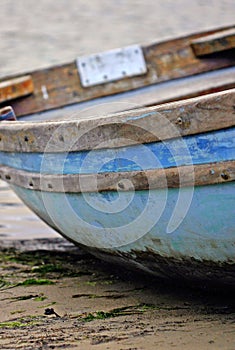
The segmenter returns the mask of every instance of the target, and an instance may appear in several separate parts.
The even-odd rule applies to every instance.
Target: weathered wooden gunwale
[[[76,63],[74,62],[50,68],[30,72],[34,86],[34,93],[26,97],[14,100],[11,104],[15,111],[17,116],[27,115],[89,100],[104,96],[115,94],[170,80],[189,76],[226,67],[234,66],[235,62],[235,52],[230,50],[217,53],[206,57],[197,57],[191,44],[197,39],[205,37],[209,35],[219,33],[226,29],[233,29],[234,27],[223,28],[202,33],[193,34],[186,37],[142,47],[146,62],[147,68],[147,73],[133,78],[123,78],[121,80],[87,88],[82,87]],[[5,77],[4,81],[12,79],[13,77]],[[22,75],[14,77],[18,78]]]
[[[181,187],[196,186],[211,185],[228,182],[235,181],[235,161],[224,162],[176,167],[165,169],[157,169],[141,171],[119,172],[115,172],[91,174],[86,174],[52,175],[28,172],[5,166],[0,166],[0,178],[9,183],[28,189],[36,191],[75,193],[88,192],[115,191],[145,190],[152,189],[175,188]]]
[[[235,88],[227,91],[204,96],[183,101],[176,102],[148,108],[100,117],[91,118],[87,117],[75,119],[68,121],[34,122],[2,122],[0,126],[0,150],[7,152],[43,152],[47,153],[52,152],[67,152],[120,147],[143,143],[156,142],[184,136],[198,134],[235,126]]]

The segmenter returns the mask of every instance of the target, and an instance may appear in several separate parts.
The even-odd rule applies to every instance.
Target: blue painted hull
[[[99,193],[76,193],[42,192],[15,186],[11,187],[25,203],[30,208],[49,225],[69,239],[102,258],[136,267],[162,277],[172,278],[179,277],[220,282],[235,285],[235,182],[189,187],[117,192],[107,191]],[[204,164],[235,160],[235,128],[185,137],[180,139],[112,149],[93,150],[89,152],[78,152],[50,154],[34,153],[20,153],[0,152],[0,163],[17,169],[44,174],[86,174],[143,170],[162,168],[168,168],[190,164]]]
[[[14,190],[23,201],[38,215],[46,222],[70,240],[80,245],[94,254],[110,261],[122,263],[138,268],[164,278],[180,278],[196,279],[235,285],[235,230],[234,226],[235,214],[235,183],[196,187],[195,187],[189,210],[181,222],[176,224],[176,229],[170,232],[169,225],[175,207],[180,217],[182,208],[176,205],[180,190],[174,189],[168,189],[166,198],[164,190],[152,190],[149,204],[149,191],[124,192],[118,193],[86,194],[85,199],[83,194],[71,194],[40,192],[28,190],[14,186]],[[122,210],[117,211],[117,196],[119,196],[119,205],[126,205],[132,196],[131,204]],[[182,190],[186,201],[192,189],[186,188]],[[147,205],[148,211],[142,215]],[[107,208],[111,210],[107,214]],[[164,202],[165,207],[161,208]]]

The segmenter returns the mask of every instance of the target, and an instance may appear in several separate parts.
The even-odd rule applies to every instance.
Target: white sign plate
[[[145,74],[147,71],[145,60],[142,49],[139,45],[133,45],[128,47],[116,49],[102,53],[79,57],[77,59],[77,64],[78,70],[80,77],[81,83],[83,87],[88,87],[100,84],[102,84],[122,79],[126,77],[131,77]]]

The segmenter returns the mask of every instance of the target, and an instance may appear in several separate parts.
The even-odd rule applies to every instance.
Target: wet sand
[[[62,348],[71,349],[170,349],[234,349],[235,331],[234,319],[235,307],[233,295],[213,295],[212,291],[196,290],[165,283],[161,281],[124,271],[97,260],[76,248],[69,246],[64,247],[62,240],[44,240],[34,241],[34,251],[26,251],[28,245],[21,242],[15,243],[15,249],[0,250],[1,275],[0,286],[1,292],[0,339],[1,349],[58,349]],[[51,242],[51,249],[47,246]]]
[[[163,349],[234,349],[235,339],[235,306],[233,294],[229,294],[228,290],[224,291],[189,288],[183,285],[167,284],[161,281],[128,272],[99,261],[70,244],[50,229],[31,213],[16,197],[4,183],[0,182],[0,349],[116,349],[120,350]],[[90,2],[79,0],[63,0],[59,1],[43,0],[33,3],[29,0],[2,0],[0,16],[1,23],[0,36],[0,76],[73,60],[76,56],[140,42],[149,42],[219,26],[228,25],[234,22],[235,5],[234,0],[189,1],[185,0],[157,2],[156,0],[140,1],[123,1],[94,0]]]

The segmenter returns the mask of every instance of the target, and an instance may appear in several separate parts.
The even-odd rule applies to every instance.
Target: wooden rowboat
[[[235,27],[222,29],[145,47],[135,46],[80,58],[74,63],[4,79],[0,84],[0,99],[2,106],[0,119],[0,178],[8,183],[19,197],[45,222],[70,240],[99,257],[115,262],[140,269],[164,278],[182,278],[231,285],[235,285],[235,93]],[[15,120],[9,101],[15,112],[20,121]]]

